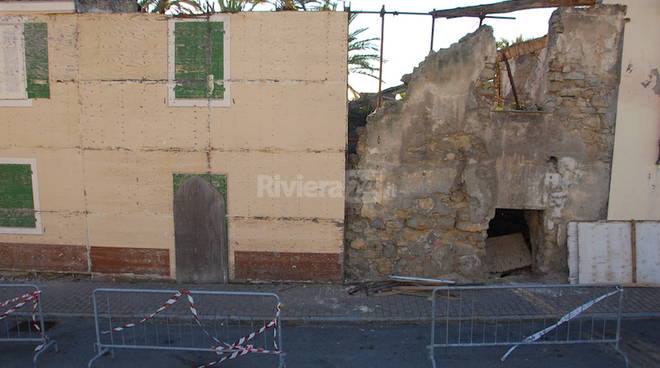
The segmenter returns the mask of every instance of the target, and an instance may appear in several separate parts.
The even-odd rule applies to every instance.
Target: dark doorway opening
[[[490,273],[506,276],[512,273],[529,272],[534,268],[534,260],[542,238],[542,211],[537,210],[517,209],[497,208],[493,218],[489,223],[486,242],[486,265]]]
[[[529,228],[525,214],[525,210],[515,209],[496,209],[495,217],[489,221],[488,238],[501,236],[518,233],[522,233],[525,240],[530,250],[531,250]]]

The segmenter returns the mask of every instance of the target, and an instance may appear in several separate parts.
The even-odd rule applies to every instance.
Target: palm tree
[[[325,11],[336,10],[337,4],[335,0],[214,0],[137,0],[139,5],[142,10],[153,13],[159,13],[163,14],[167,12],[173,15],[186,14],[186,15],[197,14],[208,14],[218,12],[231,12],[250,11],[254,10],[255,6],[262,4],[271,4],[276,11]]]
[[[329,11],[336,10],[337,4],[336,0],[247,0],[255,5],[264,4],[269,4],[273,6],[275,11]]]
[[[373,42],[381,40],[377,37],[360,39],[360,35],[368,29],[365,27],[350,31],[350,26],[358,14],[352,12],[349,17],[348,52],[348,67],[349,73],[366,75],[373,78],[378,79],[375,73],[380,69],[371,63],[379,60],[379,54],[370,51],[378,51],[379,47]],[[348,87],[349,91],[356,96],[360,95],[349,83]]]
[[[252,11],[257,4],[257,3],[247,0],[218,0],[219,8],[221,12],[235,12],[248,11]],[[248,4],[252,4],[250,8],[247,8]]]
[[[182,14],[194,14],[202,12],[202,7],[199,1],[195,0],[138,0],[138,6],[144,11],[163,14],[169,12],[175,15]]]

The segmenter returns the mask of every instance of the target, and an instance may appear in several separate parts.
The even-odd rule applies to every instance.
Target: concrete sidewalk
[[[283,321],[306,323],[424,323],[430,321],[431,313],[431,305],[430,298],[417,296],[396,295],[382,296],[367,296],[363,293],[352,295],[347,294],[348,286],[333,284],[185,284],[169,282],[98,282],[86,280],[74,281],[45,281],[33,280],[43,291],[43,308],[46,318],[89,317],[93,315],[91,299],[92,291],[97,288],[160,289],[171,289],[271,292],[278,294],[285,307],[282,312]],[[625,288],[624,316],[630,318],[660,318],[660,288],[650,288]],[[132,296],[125,303],[143,304],[138,299]],[[9,283],[5,280],[1,283]]]

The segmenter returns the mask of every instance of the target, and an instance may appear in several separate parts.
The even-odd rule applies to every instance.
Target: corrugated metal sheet
[[[637,281],[640,283],[660,283],[660,222],[641,222],[636,224],[636,237],[637,259]]]
[[[632,282],[631,224],[624,222],[601,222],[591,223],[583,222],[578,224],[578,277],[579,283],[590,283],[609,282],[628,283]]]
[[[597,283],[606,282],[629,283],[635,281],[641,284],[660,284],[660,222],[651,221],[635,222],[635,244],[632,240],[633,234],[632,230],[633,222],[573,222],[569,224],[568,233],[568,251],[569,279],[571,283]],[[636,277],[633,279],[633,256],[636,267]]]

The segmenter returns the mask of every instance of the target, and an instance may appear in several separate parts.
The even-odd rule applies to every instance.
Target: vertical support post
[[[656,162],[656,165],[660,165],[660,139],[658,142],[658,158]]]
[[[503,52],[502,51],[502,55],[507,71],[508,77],[510,82],[516,105],[516,110],[521,110],[521,105],[520,105],[512,74],[509,62],[507,57],[505,53]]]
[[[433,14],[432,17],[432,24],[431,33],[430,48],[430,52],[428,53],[432,53],[434,50],[434,40],[435,26],[435,22],[436,18]],[[432,10],[435,11],[435,9]]]
[[[347,76],[346,74],[347,80],[346,78],[347,83],[346,88],[347,86],[347,91],[351,93],[355,98],[359,98],[359,96],[355,90],[350,86],[349,78],[350,72],[349,61],[350,57],[348,49],[346,54],[347,60],[347,66],[346,70]],[[352,15],[351,10],[350,3],[344,2],[344,10],[347,14],[347,34],[350,35],[350,20]],[[349,141],[347,135],[346,147],[344,148],[348,149]],[[348,104],[347,106],[347,113],[348,111]]]
[[[619,350],[620,334],[621,322],[623,306],[624,296],[624,290],[621,286],[617,286],[618,289],[620,289],[618,304],[617,317],[616,338],[615,349]]]
[[[434,289],[432,292],[432,302],[431,335],[430,343],[428,347],[429,351],[429,357],[431,361],[433,368],[436,368],[436,363],[434,354],[435,344],[435,335],[436,313],[436,294],[439,289]],[[448,320],[448,316],[447,317]]]
[[[620,334],[621,328],[621,322],[623,309],[624,297],[624,288],[620,286],[616,286],[620,291],[618,306],[617,320],[616,325],[616,341],[614,345],[614,349],[621,355],[624,360],[625,366],[627,368],[629,367],[629,361],[627,356],[620,348],[621,332]]]
[[[631,277],[632,283],[637,283],[637,250],[636,237],[637,239],[636,232],[636,221],[632,219],[631,224]]]
[[[377,108],[381,107],[382,103],[382,83],[383,61],[383,57],[384,35],[384,31],[385,9],[385,5],[382,5],[380,14],[381,20],[381,35],[379,67],[379,79],[378,77],[379,82],[377,98]]]

